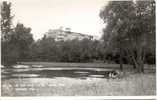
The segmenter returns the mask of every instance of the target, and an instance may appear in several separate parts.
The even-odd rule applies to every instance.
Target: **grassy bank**
[[[2,81],[2,96],[77,96],[75,95],[82,96],[108,96],[112,95],[116,96],[125,95],[125,96],[130,95],[130,96],[135,95],[155,95],[156,87],[156,81],[155,74],[132,74],[130,75],[125,77],[121,79],[110,79],[88,78],[85,80],[71,78],[67,78],[63,77],[51,79],[42,78],[38,79],[39,78],[19,79],[14,79],[6,80]]]

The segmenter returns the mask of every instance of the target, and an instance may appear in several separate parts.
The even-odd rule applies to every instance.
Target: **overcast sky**
[[[13,22],[14,24],[18,22],[22,23],[27,27],[31,27],[34,38],[37,39],[41,38],[49,29],[53,29],[61,27],[60,26],[72,28],[70,29],[75,32],[79,32],[92,35],[99,36],[100,38],[102,28],[104,27],[103,21],[99,18],[99,12],[101,8],[107,4],[106,0],[6,0],[12,2],[12,14],[16,15],[15,16]]]

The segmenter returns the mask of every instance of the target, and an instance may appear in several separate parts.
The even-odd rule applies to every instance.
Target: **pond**
[[[5,67],[1,69],[2,76],[2,80],[4,79],[21,78],[50,78],[63,77],[74,78],[85,79],[89,77],[92,78],[107,78],[108,76],[109,71],[113,71],[111,69],[97,68],[93,68],[87,67],[89,68],[81,67],[61,67],[55,66],[51,67],[47,67],[40,65],[15,65],[11,67],[6,67],[5,69]]]
[[[124,95],[125,93],[129,93],[129,96],[132,92],[134,96],[134,92],[131,91],[140,91],[139,93],[144,90],[153,90],[154,91],[149,94],[155,94],[154,90],[156,85],[154,81],[155,81],[155,74],[151,75],[144,74],[142,75],[136,75],[136,74],[127,78],[117,79],[114,80],[109,78],[109,72],[114,71],[112,70],[117,68],[110,67],[112,68],[101,67],[99,66],[95,67],[79,66],[54,66],[46,64],[44,65],[37,65],[33,64],[35,65],[16,65],[9,67],[5,67],[1,68],[1,95],[4,96],[61,96],[88,95],[92,96],[95,95],[118,95]],[[143,90],[143,85],[148,85],[150,86],[145,86]],[[123,91],[124,92],[119,92],[119,91]],[[147,89],[147,87],[151,88]],[[136,88],[131,88],[134,87]]]
[[[109,72],[111,69],[87,67],[80,67],[76,66],[72,67],[66,66],[52,66],[32,65],[13,65],[15,66],[6,67],[2,67],[1,69],[1,73],[2,85],[1,83],[2,91],[2,96],[24,96],[47,95],[54,95],[52,91],[58,91],[58,89],[64,89],[68,86],[72,86],[78,84],[82,84],[82,82],[85,82],[85,84],[89,84],[98,80],[100,80],[104,78],[108,78]]]

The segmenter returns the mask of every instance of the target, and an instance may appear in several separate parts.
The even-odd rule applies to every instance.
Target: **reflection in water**
[[[2,65],[0,65],[1,68],[4,68],[4,66]]]
[[[90,77],[101,78],[105,77],[103,76],[105,75],[90,75]]]
[[[30,68],[24,69],[20,69],[22,68],[18,69],[12,69],[13,72],[21,72],[30,71],[31,69]]]
[[[80,72],[78,71],[73,73],[77,73],[80,74],[78,73],[83,74],[88,74],[90,72]]]
[[[43,67],[45,66],[39,65],[32,65],[32,67],[39,68]]]
[[[2,72],[2,95],[5,96],[24,96],[47,95],[52,95],[56,90],[60,89],[64,88],[68,85],[75,86],[76,82],[78,84],[82,84],[82,82],[86,82],[85,83],[90,85],[91,83],[102,79],[103,78],[107,78],[108,76],[108,72],[109,70],[102,68],[84,68],[83,66],[81,67],[65,67],[51,66],[31,65],[17,65],[15,66],[2,68],[1,72]]]
[[[19,77],[24,78],[29,77],[33,78],[34,77],[38,77],[40,75],[34,74],[12,74],[13,77]]]
[[[25,65],[14,65],[13,68],[29,68],[31,66]]]
[[[101,68],[83,68],[77,67],[71,68],[65,67],[67,68],[63,67],[44,67],[40,65],[34,65],[30,66],[26,65],[16,65],[16,67],[14,66],[11,68],[3,68],[2,71],[2,79],[19,78],[48,78],[65,77],[74,78],[85,79],[89,77],[92,78],[107,78],[108,76],[108,72],[109,74],[108,70]]]

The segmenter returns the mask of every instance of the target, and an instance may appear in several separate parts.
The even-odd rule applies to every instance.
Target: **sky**
[[[106,5],[108,1],[104,0],[6,0],[9,1],[12,3],[12,14],[16,16],[14,17],[13,21],[13,24],[16,25],[16,23],[22,23],[27,27],[31,27],[32,31],[30,32],[32,33],[35,40],[39,39],[50,29],[55,29],[60,27],[61,26],[65,27],[66,28],[71,28],[71,31],[76,32],[92,35],[99,37],[101,37],[102,33],[102,29],[105,25],[99,16],[100,9]]]

